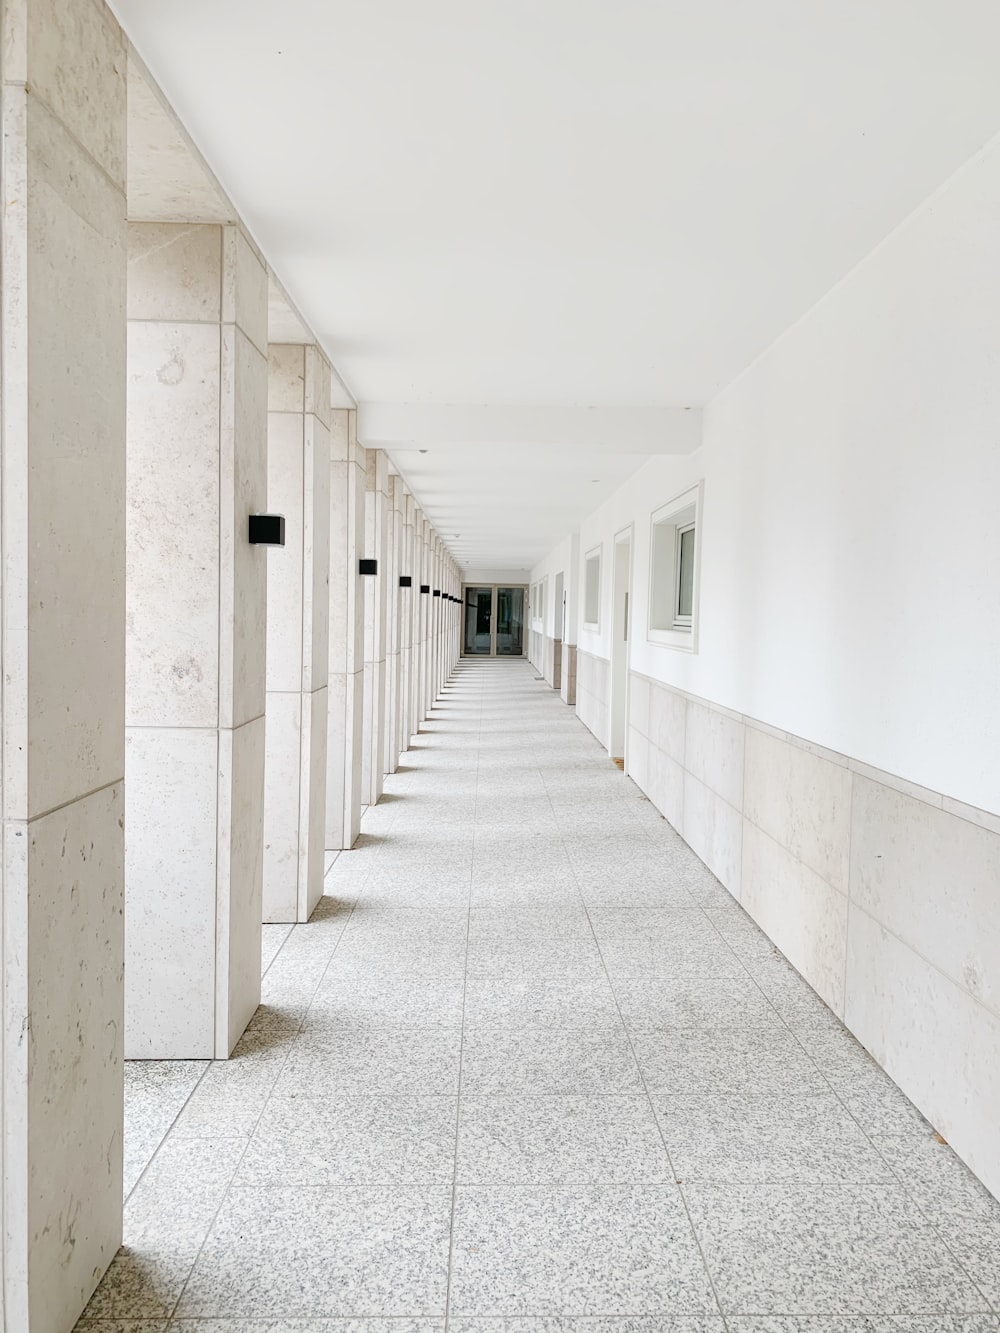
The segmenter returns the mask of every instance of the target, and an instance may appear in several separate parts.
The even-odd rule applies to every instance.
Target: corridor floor
[[[692,1333],[1000,1332],[1000,1209],[558,699],[524,661],[462,663],[382,802],[366,814],[359,848],[335,859],[316,918],[301,928],[267,928],[264,1003],[231,1062],[129,1065],[126,1243],[78,1327],[128,1333],[433,1333],[575,1333]]]

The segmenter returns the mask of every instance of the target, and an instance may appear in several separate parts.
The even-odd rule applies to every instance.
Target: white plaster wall
[[[996,1069],[1000,1015],[988,976],[1000,974],[1000,908],[994,870],[1000,827],[1000,688],[995,667],[1000,647],[1000,530],[993,513],[1000,484],[1000,358],[999,141],[992,142],[705,409],[703,446],[691,456],[653,459],[580,527],[576,604],[580,608],[585,554],[602,546],[601,618],[597,630],[579,626],[578,713],[605,740],[613,535],[634,521],[629,771],[702,857],[994,1191],[1000,1190],[1000,1097]],[[672,649],[647,640],[650,515],[655,509],[703,480],[698,652]]]
[[[991,758],[1000,746],[1000,689],[992,664],[1000,647],[1000,529],[994,520],[993,499],[1000,488],[1000,379],[991,371],[1000,353],[1000,325],[994,316],[1000,289],[994,222],[1000,201],[1000,144],[995,140],[705,410],[703,447],[692,455],[653,459],[581,526],[580,565],[592,545],[604,540],[602,605],[610,605],[610,536],[635,520],[633,668],[986,810],[1000,810],[1000,769]],[[704,483],[699,653],[692,655],[646,642],[650,512],[702,478]],[[599,633],[580,630],[580,647],[609,656],[606,616]]]

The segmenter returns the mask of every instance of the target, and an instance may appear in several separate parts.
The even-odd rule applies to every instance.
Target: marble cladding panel
[[[327,773],[325,827],[325,849],[341,850],[350,845],[344,842],[345,826],[345,804],[350,788],[347,775],[350,759],[347,728],[348,712],[348,692],[353,693],[353,678],[344,673],[331,673],[328,677],[327,704]]]
[[[326,849],[341,850],[352,847],[360,829],[361,785],[361,728],[364,683],[363,670],[352,673],[330,674],[327,701],[328,717],[327,736]]]
[[[114,1255],[121,1237],[123,1118],[123,787],[120,781],[22,827],[27,838],[27,939],[19,941],[27,964],[30,1029],[27,1077],[27,1129],[29,1289],[32,1328],[70,1328]]]
[[[211,224],[128,223],[128,277],[127,310],[129,320],[148,320],[179,323],[218,323],[221,315],[221,281],[222,229]]]
[[[848,769],[752,726],[747,737],[744,815],[842,893],[848,892],[852,775]]]
[[[223,576],[220,580],[220,615],[222,634],[220,685],[220,726],[238,726],[264,714],[266,640],[267,560],[276,552],[249,544],[248,515],[265,511],[267,490],[267,359],[240,330],[223,329],[223,422],[231,422],[231,430],[220,431],[222,447],[223,506],[221,552]]]
[[[348,848],[352,847],[360,832],[362,796],[362,724],[364,704],[364,669],[358,669],[348,679],[346,718],[346,747],[344,819],[344,845]]]
[[[686,736],[687,698],[673,691],[654,685],[650,691],[648,736],[652,744],[675,763],[683,767],[685,762]]]
[[[743,804],[744,739],[746,729],[743,721],[689,699],[685,716],[684,767],[689,773],[739,811]]]
[[[263,921],[267,923],[297,922],[300,866],[300,768],[302,749],[302,695],[298,691],[285,693],[268,691],[265,726],[265,781],[263,851]]]
[[[305,410],[305,372],[307,347],[296,344],[268,344],[268,413],[291,413],[302,414]]]
[[[565,643],[563,655],[563,669],[561,687],[561,697],[568,706],[575,706],[576,702],[577,680],[577,645]]]
[[[846,1023],[881,1065],[992,1192],[1000,1198],[1000,1061],[1000,1019],[860,908],[851,905],[848,939]]]
[[[735,897],[740,898],[743,822],[740,812],[710,788],[685,769],[683,779],[683,813],[679,831],[696,853]]]
[[[645,677],[649,694],[646,734],[641,703],[631,711],[631,776],[813,987],[992,1190],[1000,1190],[1000,1145],[994,1129],[1000,1115],[1000,1075],[995,1060],[1000,1024],[997,980],[1000,975],[1000,832],[987,813],[970,811],[896,777],[716,709],[723,723],[704,720],[712,706]],[[674,762],[658,743],[677,733],[662,722],[684,709],[686,731],[701,738],[687,744],[687,757],[708,783]],[[735,796],[736,738],[722,745],[704,734],[745,727],[742,799],[734,806],[717,794]],[[642,696],[642,685],[633,680],[633,703]]]
[[[44,103],[100,167],[120,194],[125,188],[126,146],[126,41],[111,11],[103,4],[64,5],[60,0],[31,0],[20,11],[17,34],[11,33],[10,17],[4,15],[8,36],[14,36],[4,53],[4,79],[29,85],[34,100]]]
[[[741,904],[837,1015],[843,1017],[848,907],[848,898],[749,821],[744,821]]]
[[[128,329],[128,493],[126,539],[126,719],[128,724],[204,727],[218,725],[219,626],[218,576],[219,522],[218,408],[220,385],[219,336],[216,326],[162,323],[130,323]]]
[[[350,655],[349,642],[350,613],[353,607],[351,588],[353,580],[354,543],[351,519],[353,510],[350,477],[354,465],[347,461],[331,461],[330,473],[329,510],[330,518],[328,668],[328,675],[343,674],[348,668]]]
[[[855,774],[851,855],[851,899],[996,1015],[1000,1013],[1000,835]]]
[[[216,912],[216,841],[218,738],[216,729],[130,729],[126,747],[126,821],[125,860],[128,910],[125,925],[125,1049],[128,1059],[211,1058],[214,1052],[213,1033]]]
[[[300,824],[307,819],[307,831],[301,838],[307,866],[303,886],[305,903],[300,896],[300,919],[307,920],[322,896],[324,873],[324,829],[327,783],[328,687],[324,687],[302,697],[303,755],[303,770],[305,777],[300,794]]]
[[[329,362],[317,346],[311,345],[305,348],[305,412],[316,416],[329,430],[331,424],[331,367]]]
[[[645,738],[649,736],[649,716],[651,683],[646,678],[635,673],[630,673],[628,686],[629,690],[629,727]]]
[[[303,560],[304,529],[306,525],[303,478],[304,456],[304,416],[290,411],[269,411],[268,416],[267,459],[267,511],[284,514],[286,523],[286,545],[256,553],[266,567],[267,611],[266,683],[268,691],[297,691],[301,688],[304,667],[303,652],[304,571],[308,569]]]
[[[301,688],[309,693],[325,687],[328,673],[330,602],[330,495],[331,476],[329,429],[317,415],[307,415],[305,430],[305,503],[310,520],[304,532],[305,605],[304,628],[304,660]]]
[[[8,639],[4,689],[26,701],[22,722],[27,728],[27,775],[19,758],[9,771],[8,810],[31,817],[122,777],[123,727],[125,557],[124,339],[107,334],[124,322],[126,261],[122,195],[36,97],[27,98],[27,208],[4,224],[18,233],[5,244],[25,244],[28,285],[18,310],[11,291],[5,321],[22,320],[27,377],[24,393],[8,392],[5,413],[5,544],[23,570],[5,588],[7,630],[26,628],[32,651]],[[101,101],[106,91],[98,82],[94,97],[110,110],[117,100]],[[27,531],[16,531],[26,513]]]
[[[365,527],[365,482],[366,450],[352,445],[354,467],[349,471],[348,480],[349,510],[348,517],[349,558],[348,563],[346,637],[347,647],[347,671],[360,671],[364,661],[365,623],[363,589],[357,571],[357,561],[362,552]]]
[[[681,765],[661,751],[650,740],[648,756],[648,786],[644,789],[649,797],[672,826],[683,834],[684,819],[685,771]],[[727,885],[731,892],[736,892],[734,886]]]
[[[261,716],[232,731],[219,732],[219,892],[217,922],[220,953],[216,976],[216,1058],[228,1057],[260,1002],[264,797],[265,719]]]
[[[230,225],[223,228],[223,259],[222,320],[228,324],[235,323],[263,357],[268,357],[268,300],[266,267],[259,254],[240,227]]]

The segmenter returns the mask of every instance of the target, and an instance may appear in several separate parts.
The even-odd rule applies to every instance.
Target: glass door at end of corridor
[[[524,595],[524,589],[520,587],[497,587],[496,636],[495,649],[496,655],[523,655]]]
[[[467,586],[464,591],[464,626],[463,653],[467,655],[492,655],[492,607],[494,591],[492,587],[477,587]]]
[[[464,593],[463,656],[523,655],[523,634],[525,595],[525,587],[465,585]]]

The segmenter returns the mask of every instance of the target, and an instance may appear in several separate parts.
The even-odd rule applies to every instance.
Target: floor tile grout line
[[[243,1148],[205,1232],[181,1289],[167,1317],[168,1325],[175,1320],[188,1287],[221,1212],[231,1195],[233,1184],[241,1168],[255,1133],[271,1102],[273,1092],[290,1057],[297,1038],[301,1035],[313,1001],[327,973],[342,939],[347,926],[360,899],[359,895],[355,899],[333,946],[330,957],[310,1001],[286,1051],[250,1131],[247,1135]],[[294,932],[294,926],[278,951],[282,952]]]
[[[614,988],[588,906],[584,902],[584,909],[603,968],[638,1076],[641,1082],[647,1106],[663,1148],[684,1213],[718,1312],[718,1316],[722,1319],[724,1328],[728,1331],[729,1325],[720,1300],[714,1277],[707,1261],[702,1244],[695,1227],[688,1202],[679,1179],[657,1115],[643,1070],[636,1053],[632,1034],[625,1022],[618,997],[615,993]]]
[[[457,1203],[460,1139],[462,1115],[462,1081],[465,1047],[465,1020],[468,986],[468,961],[472,906],[471,885],[474,863],[474,859],[470,869],[470,891],[466,927],[466,962],[463,983],[462,1019],[459,1046],[458,1082],[456,1104],[455,1148],[452,1179],[452,1189],[444,1316],[444,1333],[448,1333],[451,1317],[451,1294],[454,1263],[455,1227]],[[475,831],[479,805],[479,783],[482,747],[482,719],[484,688],[481,683],[479,691],[480,706],[476,753],[475,787],[473,809],[473,835]]]
[[[214,1061],[210,1059],[202,1062],[206,1066],[200,1073],[196,1081],[189,1091],[177,1113],[161,1137],[149,1159],[123,1200],[123,1211],[150,1169],[194,1094],[207,1074]]]

